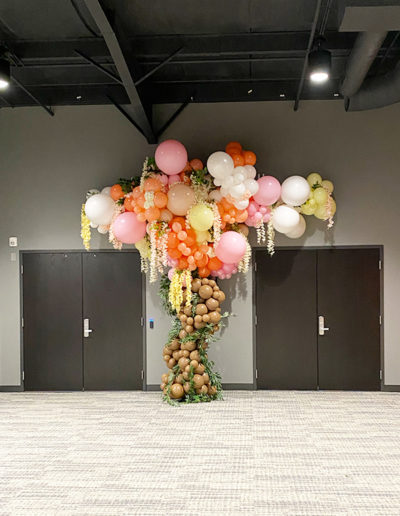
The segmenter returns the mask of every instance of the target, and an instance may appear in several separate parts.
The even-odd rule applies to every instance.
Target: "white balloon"
[[[247,208],[249,204],[249,200],[247,199],[243,199],[245,200],[240,200],[236,201],[233,203],[236,209],[237,208],[239,210],[243,210]]]
[[[290,231],[286,233],[286,236],[293,239],[300,238],[304,233],[306,229],[306,222],[303,216],[301,215],[300,214],[300,219],[298,225]]]
[[[207,168],[210,174],[214,177],[222,178],[227,176],[231,174],[234,168],[234,164],[232,159],[230,155],[226,153],[221,151],[217,151],[210,155],[207,161]]]
[[[110,197],[111,193],[111,186],[106,186],[108,187],[104,187],[101,191],[102,194],[109,195]]]
[[[86,201],[85,208],[85,212],[90,221],[95,224],[102,225],[106,225],[110,224],[114,212],[115,204],[113,200],[110,196],[103,194],[99,193],[92,196]]]
[[[259,190],[259,186],[257,182],[253,179],[246,179],[244,182],[246,189],[247,190],[249,191],[251,195],[255,195],[258,191]]]
[[[290,206],[282,205],[273,210],[272,222],[275,229],[279,232],[283,233],[287,233],[294,229],[297,225],[299,223],[300,217],[299,213]]]
[[[99,225],[97,229],[100,234],[106,234],[109,230],[109,226],[107,225]]]
[[[229,189],[225,188],[226,187],[221,186],[220,190],[222,197],[226,197],[228,196],[230,192],[229,193]]]
[[[241,173],[235,173],[233,177],[233,183],[235,184],[239,184],[243,183],[246,178],[245,174]]]
[[[254,179],[255,178],[257,173],[255,167],[251,165],[245,165],[244,168],[245,169],[247,174],[247,178],[252,179]]]
[[[246,191],[244,184],[238,184],[240,185],[235,185],[230,188],[229,191],[231,196],[237,199],[241,198],[245,193]]]
[[[221,186],[222,184],[222,180],[217,178],[216,179],[215,177],[213,181],[215,186]]]
[[[215,200],[213,201],[218,202],[222,199],[222,195],[220,190],[216,189],[217,190],[212,190],[208,196],[210,200]]]
[[[93,222],[90,222],[90,227],[94,229],[96,229],[98,226],[98,224],[94,224]]]
[[[283,201],[287,204],[291,206],[299,206],[305,202],[308,198],[310,194],[310,186],[306,179],[301,176],[295,175],[288,178],[282,183],[281,192],[281,197]]]
[[[226,176],[228,177],[224,177],[221,181],[221,185],[225,188],[229,188],[228,189],[234,184],[234,180],[232,176]]]

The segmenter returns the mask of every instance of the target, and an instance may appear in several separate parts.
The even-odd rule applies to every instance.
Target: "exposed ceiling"
[[[315,35],[325,33],[327,46],[332,52],[332,76],[330,82],[317,86],[305,80],[300,99],[338,99],[339,86],[344,76],[346,63],[356,37],[357,32],[339,32],[344,5],[366,6],[398,3],[392,1],[292,0],[93,0],[0,0],[0,39],[10,52],[13,62],[12,70],[13,84],[6,92],[1,92],[0,107],[34,105],[39,102],[46,106],[113,103],[133,106],[132,116],[144,132],[143,120],[150,117],[152,103],[171,103],[270,100],[294,100],[298,94],[307,49],[314,20]],[[400,39],[397,32],[390,31],[370,70],[370,74],[385,73],[400,58]],[[126,87],[127,75],[131,78],[130,89]]]

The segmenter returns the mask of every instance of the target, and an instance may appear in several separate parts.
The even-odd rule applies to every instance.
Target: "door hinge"
[[[24,318],[21,318],[21,327],[24,328]]]
[[[383,372],[384,371],[380,370],[380,374],[379,377],[381,381],[383,378]]]
[[[379,315],[379,325],[382,325],[382,315]]]
[[[382,268],[382,262],[383,261],[379,260],[379,270],[383,269]]]
[[[144,380],[144,370],[141,370],[141,379]]]
[[[254,262],[254,269],[256,273],[257,271],[257,262]]]
[[[26,380],[25,379],[25,374],[23,370],[22,372],[22,381]]]
[[[256,368],[255,373],[255,378],[258,379],[258,371]]]
[[[258,318],[256,314],[254,317],[255,326],[257,326],[258,322]]]
[[[23,265],[21,265],[21,275],[23,275]]]

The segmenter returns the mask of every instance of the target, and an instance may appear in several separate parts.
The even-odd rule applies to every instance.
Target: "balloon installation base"
[[[165,274],[161,279],[159,292],[164,308],[173,319],[167,342],[163,349],[163,357],[169,371],[162,375],[162,382],[160,386],[163,393],[163,400],[172,405],[206,402],[223,399],[220,373],[214,371],[214,364],[209,358],[207,352],[210,344],[218,339],[217,333],[228,316],[228,312],[221,314],[220,304],[225,299],[225,295],[213,278],[192,278],[191,274],[176,278],[174,286]],[[177,300],[176,311],[171,307],[170,296],[175,292],[182,297]]]

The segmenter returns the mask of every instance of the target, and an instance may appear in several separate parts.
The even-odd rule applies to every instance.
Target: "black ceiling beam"
[[[167,129],[173,122],[182,112],[189,104],[193,99],[193,97],[191,97],[183,103],[182,104],[172,115],[157,132],[157,138],[159,138]]]
[[[149,71],[136,81],[135,84],[136,86],[140,84],[150,77],[156,72],[163,67],[173,60],[174,57],[180,53],[183,49],[183,47],[181,47],[175,51]]]
[[[156,143],[156,137],[152,128],[151,123],[135,85],[135,70],[133,70],[131,53],[121,29],[119,20],[115,17],[112,24],[107,16],[99,0],[84,0],[85,4],[103,36],[128,96],[130,100],[136,122],[141,129],[149,143]]]
[[[11,77],[12,82],[14,83],[28,95],[34,102],[35,103],[43,108],[50,116],[54,116],[54,112],[51,108],[47,106],[40,100],[30,91],[14,77]]]
[[[308,41],[307,48],[304,58],[302,73],[297,91],[296,97],[294,105],[294,111],[298,111],[299,103],[304,84],[305,77],[308,65],[308,57],[313,44],[314,39],[319,17],[321,6],[322,0],[317,0],[315,8],[313,21],[310,32]]]
[[[123,83],[119,77],[118,77],[103,66],[95,61],[93,59],[86,55],[82,52],[76,49],[75,48],[75,53],[81,57],[89,63],[101,71],[106,75],[111,78],[118,83],[122,85],[123,85]]]
[[[110,101],[127,120],[145,137],[147,137],[141,128],[124,108],[119,104],[109,95],[107,95],[107,97]]]

